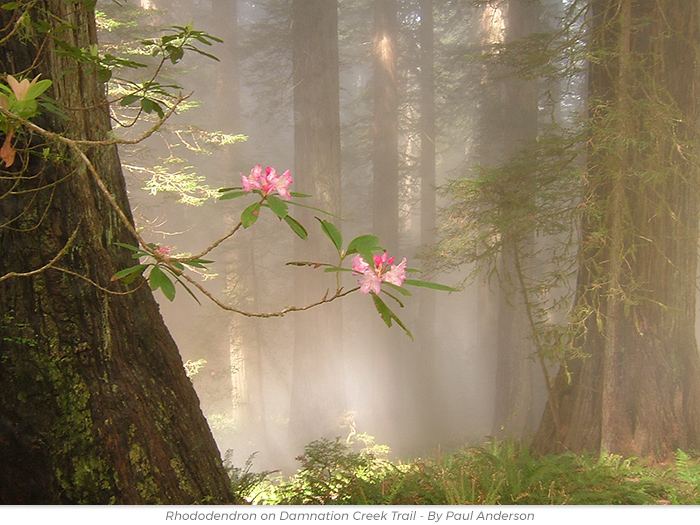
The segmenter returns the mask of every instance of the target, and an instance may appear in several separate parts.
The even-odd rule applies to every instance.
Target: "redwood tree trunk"
[[[314,195],[317,199],[313,205],[335,215],[340,216],[340,124],[338,34],[338,3],[332,0],[294,0],[293,5],[294,128],[295,182],[298,191]],[[313,309],[295,322],[293,377],[290,422],[291,434],[298,446],[321,437],[334,437],[337,433],[337,420],[345,410],[345,394],[343,382],[342,311],[339,304],[332,304],[322,310]],[[330,242],[322,235],[311,211],[295,212],[295,216],[308,228],[310,235],[306,242],[299,241],[295,249],[297,260],[333,260],[338,257]],[[310,269],[299,269],[296,285],[296,299],[300,305],[313,302],[335,287],[335,279]]]
[[[184,372],[181,359],[147,285],[126,296],[105,292],[79,276],[116,291],[121,288],[109,280],[116,271],[135,264],[129,253],[114,242],[137,244],[83,166],[65,149],[53,144],[48,160],[25,151],[11,168],[3,168],[0,183],[0,293],[0,465],[0,502],[5,504],[70,503],[221,503],[235,500],[215,443],[200,410],[198,399]],[[4,43],[0,59],[0,71],[32,77],[39,73],[55,82],[50,92],[65,116],[44,117],[36,123],[75,139],[105,139],[111,127],[102,87],[86,68],[55,53],[57,38],[77,48],[88,48],[95,40],[94,12],[79,2],[42,0],[30,12],[33,20],[53,27],[46,41],[39,25],[29,40],[15,36]],[[118,204],[129,214],[124,181],[115,147],[92,148],[86,151]],[[6,277],[9,272],[27,272],[45,266],[66,245],[67,249],[52,268],[27,276]],[[0,25],[5,28],[18,15],[15,11],[1,10]],[[35,136],[31,145],[42,151],[41,139]]]
[[[630,0],[599,0],[592,3],[592,48],[601,59],[592,63],[590,77],[591,126],[586,207],[576,310],[582,328],[579,343],[586,358],[569,364],[570,384],[563,370],[534,442],[540,450],[583,450],[664,457],[678,449],[697,448],[700,443],[700,362],[694,333],[699,199],[697,184],[698,63],[697,51],[700,35],[698,3],[673,0],[634,2]]]

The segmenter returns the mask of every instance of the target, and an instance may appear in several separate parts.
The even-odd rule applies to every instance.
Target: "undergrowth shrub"
[[[355,442],[322,439],[310,443],[298,459],[301,465],[297,473],[289,477],[271,477],[271,473],[251,474],[249,464],[237,473],[237,483],[245,493],[240,493],[251,503],[296,505],[309,504],[397,505],[406,504],[463,505],[529,505],[564,504],[569,505],[700,504],[700,462],[696,456],[678,450],[673,461],[661,464],[638,458],[626,458],[616,455],[578,455],[570,453],[541,456],[533,455],[525,444],[510,440],[489,442],[483,445],[406,463],[388,461],[388,448],[375,444],[371,435],[357,435]]]

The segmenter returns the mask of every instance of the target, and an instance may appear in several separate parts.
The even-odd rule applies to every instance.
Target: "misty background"
[[[552,75],[518,75],[522,64],[490,61],[495,49],[506,51],[523,39],[557,30],[569,1],[342,0],[338,2],[338,60],[341,169],[337,177],[338,196],[315,195],[304,203],[331,211],[343,220],[333,220],[346,241],[364,233],[376,233],[391,255],[427,272],[420,277],[465,288],[456,294],[419,289],[394,310],[414,335],[413,341],[398,327],[386,328],[368,296],[357,294],[313,310],[265,320],[225,312],[202,296],[200,306],[179,287],[174,303],[157,294],[164,318],[181,351],[222,454],[231,449],[234,464],[241,464],[255,452],[254,469],[296,469],[295,459],[310,441],[324,437],[347,439],[365,433],[391,448],[393,457],[407,458],[484,441],[490,437],[526,436],[536,429],[546,401],[541,368],[534,362],[527,323],[512,280],[512,259],[503,251],[490,268],[468,280],[475,266],[457,257],[440,257],[442,231],[455,219],[454,196],[445,189],[448,182],[504,165],[545,131],[574,129],[584,105],[585,76],[575,63],[551,65]],[[300,22],[290,0],[130,0],[122,4],[98,0],[101,45],[108,50],[123,49],[142,38],[155,38],[161,28],[189,23],[224,40],[206,50],[219,58],[218,62],[194,53],[164,75],[192,96],[161,132],[142,146],[121,150],[137,225],[149,240],[172,247],[173,253],[196,253],[234,227],[244,206],[239,200],[217,202],[215,189],[240,185],[240,177],[257,164],[293,172],[293,190],[310,192],[320,174],[295,171],[294,29]],[[202,284],[222,301],[252,312],[271,312],[319,299],[334,282],[317,270],[284,265],[294,260],[337,262],[313,215],[293,207],[289,212],[306,226],[311,238],[302,243],[271,213],[262,213],[259,221],[208,255],[216,262]],[[532,272],[544,272],[549,263],[546,237],[531,238]],[[378,85],[394,95],[394,117],[378,117]],[[393,76],[379,78],[376,60],[382,48],[393,53]],[[545,295],[566,298],[566,276]],[[376,141],[395,133],[395,147]],[[393,164],[393,179],[379,162]],[[345,286],[354,286],[355,278],[343,274]]]

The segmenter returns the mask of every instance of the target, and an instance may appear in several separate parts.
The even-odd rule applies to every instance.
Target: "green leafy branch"
[[[324,268],[324,272],[329,273],[354,272],[354,270],[342,266],[348,257],[358,255],[365,261],[373,261],[374,255],[385,251],[379,244],[379,238],[370,234],[361,235],[351,240],[345,248],[341,232],[334,224],[326,220],[316,217],[323,232],[336,249],[340,261],[336,265],[325,263],[298,261],[287,263],[296,266],[309,266],[315,268]],[[387,326],[391,327],[394,322],[403,329],[408,336],[413,339],[411,332],[380,296],[380,293],[391,298],[401,309],[405,306],[398,296],[408,297],[413,294],[402,285],[426,288],[439,291],[454,292],[458,289],[441,284],[423,280],[411,279],[404,279],[401,285],[385,282],[381,283],[384,288],[378,294],[373,291],[369,292],[372,298],[374,306],[381,318]],[[406,273],[418,273],[418,270],[407,268]],[[341,290],[339,282],[337,287]]]
[[[174,281],[180,284],[196,301],[200,303],[196,296],[180,278],[186,265],[192,268],[206,269],[206,265],[214,261],[197,258],[191,259],[185,258],[179,259],[170,257],[165,253],[164,248],[152,243],[148,243],[149,252],[132,245],[118,242],[114,244],[133,252],[132,258],[139,260],[143,257],[151,259],[147,262],[138,264],[124,269],[116,273],[111,279],[113,281],[120,280],[127,285],[132,283],[139,277],[143,276],[145,272],[149,270],[147,280],[152,291],[160,289],[168,300],[173,301],[176,293]]]

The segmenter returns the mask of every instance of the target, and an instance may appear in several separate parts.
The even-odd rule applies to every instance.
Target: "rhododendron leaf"
[[[409,296],[413,295],[409,291],[402,287],[386,281],[383,284],[388,287],[404,296]]]
[[[341,253],[342,247],[343,242],[341,233],[336,226],[329,222],[320,218],[316,217],[316,218],[320,223],[323,231],[330,240],[331,240],[339,254]]]
[[[385,290],[382,290],[383,293],[387,296],[394,300],[400,306],[398,307],[404,308],[404,305],[397,297],[390,293]]]
[[[206,268],[205,264],[209,264],[213,262],[213,261],[201,259],[192,259],[194,260],[187,261],[183,261],[184,264],[197,268],[206,269]]]
[[[327,268],[323,271],[327,273],[342,272],[350,272],[354,271],[352,269],[334,266]]]
[[[123,280],[125,284],[129,284],[135,280],[137,276],[141,275],[149,265],[144,264],[140,264],[119,271],[112,276],[111,281]]]
[[[340,220],[340,217],[337,216],[331,213],[321,209],[314,207],[298,203],[299,202],[289,201],[289,204],[291,204],[314,211],[318,212],[323,214]],[[294,194],[290,193],[291,196],[294,196]]]
[[[287,262],[286,265],[295,266],[309,266],[315,269],[325,266],[332,266],[331,264],[327,263],[322,263],[307,261],[290,261],[292,262]]]
[[[163,267],[166,271],[172,275],[176,282],[180,284],[185,290],[197,303],[201,305],[201,303],[199,300],[189,288],[178,276],[182,274],[178,272],[173,272],[172,268]],[[171,301],[174,299],[175,293],[174,283],[172,289],[172,294],[173,299],[170,299]],[[166,293],[166,289],[162,288],[164,294]]]
[[[372,294],[372,298],[376,308],[380,315],[382,319],[388,327],[392,327],[392,320],[403,329],[409,338],[414,339],[411,333],[402,322],[388,307],[380,297],[373,293]]]
[[[272,195],[268,195],[266,199],[267,204],[269,207],[280,219],[284,219],[288,214],[288,208],[286,203],[278,197]]]
[[[295,197],[303,198],[307,198],[311,197],[311,195],[303,193],[297,192],[290,192],[290,196]]]
[[[138,252],[142,251],[136,246],[119,242],[115,242],[114,244],[123,248],[129,249],[129,250],[137,252]]]
[[[306,240],[308,236],[308,234],[304,227],[297,221],[288,215],[284,217],[285,221],[289,226],[301,239]]]
[[[141,97],[136,95],[127,95],[120,100],[120,106],[127,106],[141,99]]]
[[[179,270],[182,271],[185,269],[183,264],[177,261],[170,261],[170,264]]]
[[[379,298],[376,294],[372,293],[371,295],[375,306],[382,319],[388,327],[392,327],[392,312],[384,302],[383,300]]]
[[[349,254],[359,253],[365,261],[372,261],[374,252],[382,251],[378,244],[379,240],[376,236],[367,234],[368,235],[362,235],[351,240],[346,249],[345,255],[351,255]]]
[[[250,192],[240,191],[230,191],[230,192],[220,195],[219,200],[225,200],[232,199],[247,195]],[[218,190],[221,191],[223,190]]]
[[[259,215],[260,207],[261,206],[260,202],[256,202],[246,208],[243,212],[241,216],[241,222],[244,228],[248,228],[257,221]]]
[[[45,79],[32,84],[26,92],[25,99],[35,99],[45,92],[45,91],[51,87],[53,81]]]
[[[418,280],[406,279],[403,284],[427,288],[435,290],[453,292],[459,291],[458,289],[444,285],[436,283],[426,281]]]
[[[163,293],[168,300],[173,301],[175,296],[175,286],[171,280],[158,266],[154,266],[149,276],[149,287],[154,291],[160,288]]]
[[[185,290],[197,303],[201,305],[201,303],[199,300],[189,288],[179,279],[177,279],[177,282],[181,284]]]

